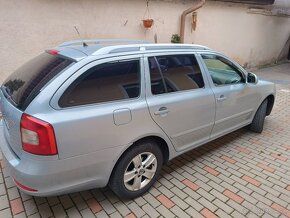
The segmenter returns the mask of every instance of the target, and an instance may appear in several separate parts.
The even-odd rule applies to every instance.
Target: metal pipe
[[[186,14],[187,16],[190,12],[191,13],[200,8],[205,4],[205,0],[199,0],[199,1],[194,4],[194,5],[183,12],[181,16],[181,21],[180,32],[181,42],[184,43],[185,27],[185,22]]]

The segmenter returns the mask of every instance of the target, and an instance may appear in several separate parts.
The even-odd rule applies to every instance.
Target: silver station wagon
[[[123,198],[134,198],[146,192],[158,178],[161,169],[170,159],[219,137],[245,126],[257,133],[262,132],[265,117],[271,113],[275,97],[275,86],[271,82],[259,80],[253,73],[249,73],[236,63],[225,56],[206,47],[192,44],[151,44],[140,41],[112,40],[88,40],[63,43],[56,48],[44,52],[14,72],[2,85],[0,93],[3,118],[1,122],[0,141],[1,149],[11,176],[16,185],[25,193],[36,196],[47,196],[95,188],[100,188],[109,185],[116,194]]]

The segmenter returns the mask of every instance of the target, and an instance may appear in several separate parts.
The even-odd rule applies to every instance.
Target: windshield
[[[19,109],[24,110],[29,104],[38,94],[43,87],[55,76],[71,64],[73,63],[73,60],[67,59],[61,56],[53,55],[46,53],[41,54],[25,64],[14,72],[11,76],[9,76],[2,86],[2,90],[7,98]]]

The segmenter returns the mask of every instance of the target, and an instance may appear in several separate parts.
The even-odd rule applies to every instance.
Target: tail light
[[[57,148],[54,132],[52,125],[46,122],[33,117],[26,114],[23,114],[21,120],[21,132],[22,146],[24,151],[34,154],[39,155],[55,155],[58,153]]]

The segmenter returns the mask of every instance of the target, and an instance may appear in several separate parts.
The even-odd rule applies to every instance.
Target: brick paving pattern
[[[288,79],[289,83],[283,81],[277,88],[277,99],[271,116],[267,117],[263,134],[256,134],[243,129],[234,132],[174,159],[164,167],[160,178],[151,190],[143,196],[133,200],[122,200],[117,197],[108,188],[97,189],[48,198],[32,197],[22,193],[16,188],[3,165],[2,157],[0,151],[0,218],[17,217],[105,217],[124,217],[128,218],[141,217],[183,217],[204,217],[208,218],[221,217],[290,217],[290,69],[290,65],[285,64],[280,66],[259,71],[258,74],[277,81]],[[274,78],[276,70],[279,78]]]

